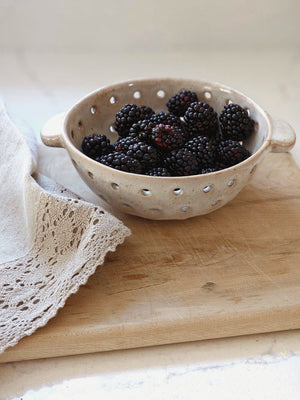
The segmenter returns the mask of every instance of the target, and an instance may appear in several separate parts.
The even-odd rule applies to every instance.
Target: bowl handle
[[[271,141],[271,151],[277,153],[283,152],[287,152],[292,149],[296,141],[296,135],[294,129],[286,122],[282,120],[278,120],[272,119],[273,131]]]
[[[63,143],[61,135],[62,135],[65,112],[56,115],[47,121],[44,126],[43,126],[40,134],[42,142],[46,145],[52,147],[63,147]]]

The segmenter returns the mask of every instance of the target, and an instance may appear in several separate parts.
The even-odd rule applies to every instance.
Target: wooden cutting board
[[[124,221],[132,230],[132,236],[114,253],[109,254],[105,263],[76,294],[70,297],[65,306],[48,325],[0,355],[0,362],[40,358],[197,340],[300,328],[300,171],[289,154],[270,154],[259,167],[250,184],[228,205],[211,214],[182,221],[150,221],[124,215]]]

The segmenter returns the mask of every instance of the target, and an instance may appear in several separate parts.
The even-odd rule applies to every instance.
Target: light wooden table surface
[[[148,399],[195,399],[201,397],[209,399],[215,398],[244,400],[268,398],[275,400],[299,400],[300,386],[300,330],[290,331],[155,347],[68,357],[12,363],[0,365],[0,400],[15,399],[31,400],[36,399],[83,399],[104,396],[108,399],[126,395],[133,399],[144,397]],[[66,110],[79,98],[97,87],[119,80],[141,76],[181,76],[219,81],[243,91],[255,100],[273,116],[284,118],[299,132],[300,128],[300,56],[296,51],[238,53],[234,52],[215,52],[165,55],[149,54],[124,55],[120,64],[120,56],[97,54],[38,54],[21,52],[1,54],[0,75],[0,92],[12,112],[26,121],[32,126],[37,135],[42,124],[55,113]],[[59,181],[75,190],[67,168],[59,174]],[[291,154],[300,165],[300,140]],[[58,151],[62,166],[69,162],[63,150]],[[92,200],[91,194],[82,184],[78,190]],[[55,167],[44,165],[44,170],[55,177]],[[49,153],[43,148],[42,157],[49,157]]]

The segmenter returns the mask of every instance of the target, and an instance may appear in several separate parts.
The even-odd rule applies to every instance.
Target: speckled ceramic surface
[[[295,143],[295,132],[285,121],[275,121],[252,100],[243,94],[222,84],[196,80],[163,78],[161,79],[138,79],[115,84],[96,90],[75,104],[68,113],[54,117],[45,124],[40,137],[46,145],[66,148],[76,169],[81,177],[95,193],[114,207],[124,212],[151,219],[184,219],[198,215],[206,214],[220,208],[234,198],[247,183],[255,171],[255,165],[270,151],[289,151]],[[107,135],[114,143],[118,138],[113,126],[116,112],[126,103],[151,106],[155,111],[166,111],[166,101],[175,93],[183,89],[195,90],[200,100],[211,104],[219,114],[226,103],[233,102],[246,108],[255,122],[255,132],[245,144],[252,156],[238,165],[210,174],[181,177],[153,177],[122,172],[100,164],[84,155],[80,149],[82,140],[86,135],[100,133]]]

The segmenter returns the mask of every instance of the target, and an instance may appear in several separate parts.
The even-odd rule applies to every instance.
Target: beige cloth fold
[[[32,334],[37,328],[46,324],[50,318],[54,317],[59,308],[63,307],[67,298],[78,290],[79,286],[86,283],[87,279],[104,260],[107,251],[115,251],[118,244],[122,243],[130,231],[124,224],[101,207],[84,201],[69,191],[40,174],[35,174],[36,168],[34,149],[35,145],[30,135],[25,138],[10,120],[3,105],[0,105],[0,222],[0,353],[10,346],[15,345],[22,337]]]

